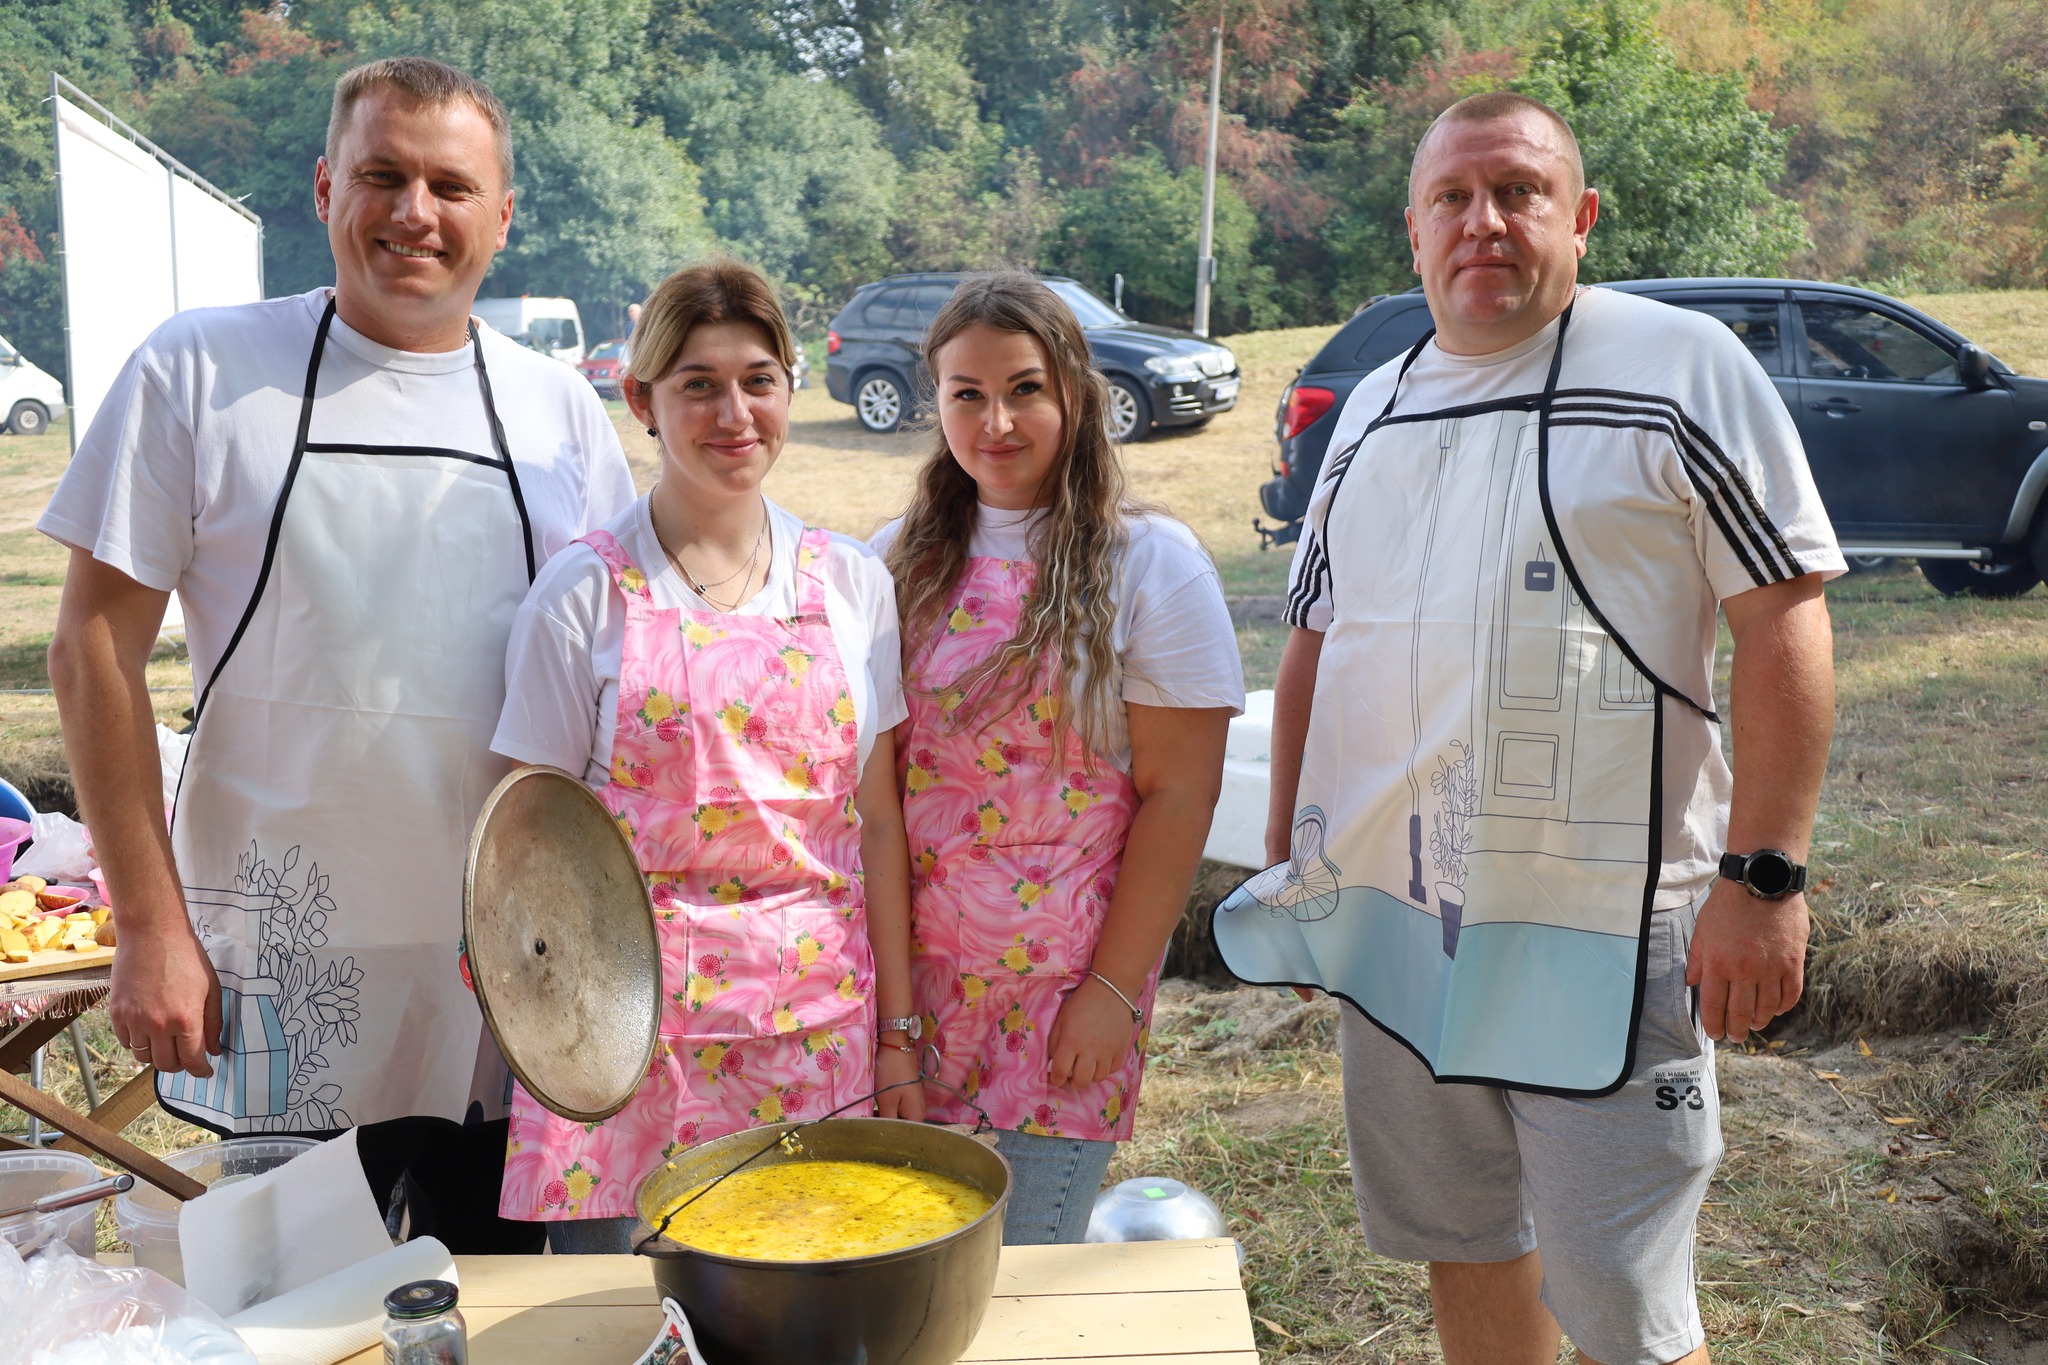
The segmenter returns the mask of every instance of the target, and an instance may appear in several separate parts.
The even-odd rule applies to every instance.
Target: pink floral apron
[[[941,1059],[939,1077],[986,1108],[997,1127],[1034,1134],[1120,1141],[1130,1137],[1158,969],[1146,978],[1137,1000],[1147,1019],[1134,1048],[1110,1077],[1079,1089],[1056,1089],[1048,1083],[1048,1043],[1060,1006],[1091,965],[1138,800],[1129,777],[1100,757],[1089,772],[1084,746],[1071,730],[1056,748],[1054,669],[1042,666],[1034,699],[1012,715],[984,716],[957,730],[950,717],[963,698],[953,683],[1011,638],[1036,573],[1031,562],[970,558],[950,598],[944,629],[914,656],[907,687],[909,738],[900,751],[912,869],[914,998]],[[972,1122],[976,1114],[954,1097],[928,1086],[928,1118],[949,1122]]]
[[[627,833],[648,879],[658,922],[666,1002],[651,1072],[621,1113],[591,1126],[559,1118],[515,1086],[501,1213],[512,1218],[547,1220],[629,1216],[638,1180],[677,1151],[747,1127],[825,1113],[873,1089],[873,968],[865,921],[857,811],[858,737],[845,673],[825,612],[823,575],[831,540],[825,531],[806,529],[797,554],[797,615],[790,619],[653,608],[645,575],[606,532],[584,538],[608,565],[627,608],[611,780],[600,795]]]

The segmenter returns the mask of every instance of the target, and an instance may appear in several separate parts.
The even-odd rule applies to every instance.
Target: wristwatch
[[[878,1019],[877,1041],[882,1046],[913,1054],[917,1052],[916,1042],[921,1036],[922,1021],[919,1015]],[[879,1035],[891,1031],[904,1031],[910,1040],[909,1045],[889,1043],[880,1039]]]
[[[1720,877],[1743,885],[1753,897],[1768,900],[1779,900],[1805,889],[1807,868],[1782,851],[1774,849],[1761,849],[1746,855],[1727,853],[1722,856],[1718,869]]]

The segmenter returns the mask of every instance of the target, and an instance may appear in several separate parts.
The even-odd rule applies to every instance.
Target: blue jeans
[[[1116,1142],[1030,1135],[1011,1130],[998,1133],[997,1150],[1011,1165],[1013,1179],[1005,1220],[1003,1243],[1013,1245],[1083,1242],[1086,1234],[1095,1195],[1100,1188],[1117,1146]]]
[[[546,1223],[549,1251],[557,1255],[602,1254],[630,1254],[632,1250],[632,1232],[636,1219],[631,1216],[565,1220]]]

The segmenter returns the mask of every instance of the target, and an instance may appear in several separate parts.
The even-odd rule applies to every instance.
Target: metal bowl
[[[654,1261],[654,1279],[662,1294],[677,1300],[691,1322],[702,1355],[718,1365],[953,1365],[974,1339],[992,1294],[1010,1184],[1009,1166],[994,1150],[956,1131],[891,1118],[831,1119],[800,1130],[801,1156],[775,1148],[751,1165],[766,1166],[809,1160],[854,1160],[915,1167],[959,1179],[991,1197],[991,1207],[967,1227],[930,1242],[866,1257],[811,1261],[768,1261],[718,1255],[663,1238],[648,1239],[662,1207],[773,1142],[778,1125],[745,1130],[694,1147],[644,1179],[636,1194],[635,1246]]]

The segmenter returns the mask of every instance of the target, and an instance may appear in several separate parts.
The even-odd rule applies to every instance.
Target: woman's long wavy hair
[[[953,713],[953,723],[962,729],[1013,710],[1041,683],[1040,658],[1056,656],[1056,744],[1078,732],[1091,758],[1106,747],[1110,714],[1120,693],[1120,671],[1112,636],[1117,601],[1112,578],[1129,537],[1125,471],[1107,424],[1109,386],[1092,362],[1082,330],[1070,308],[1040,281],[1018,271],[963,279],[933,322],[923,348],[928,372],[939,375],[939,352],[963,330],[975,324],[1028,335],[1042,347],[1063,413],[1060,450],[1040,492],[1045,513],[1028,541],[1037,576],[1016,630],[1002,648],[947,686],[965,694]],[[909,508],[885,557],[896,583],[905,652],[906,687],[931,687],[912,672],[922,648],[942,628],[953,591],[965,567],[977,516],[978,486],[954,457],[941,431],[918,476]]]

